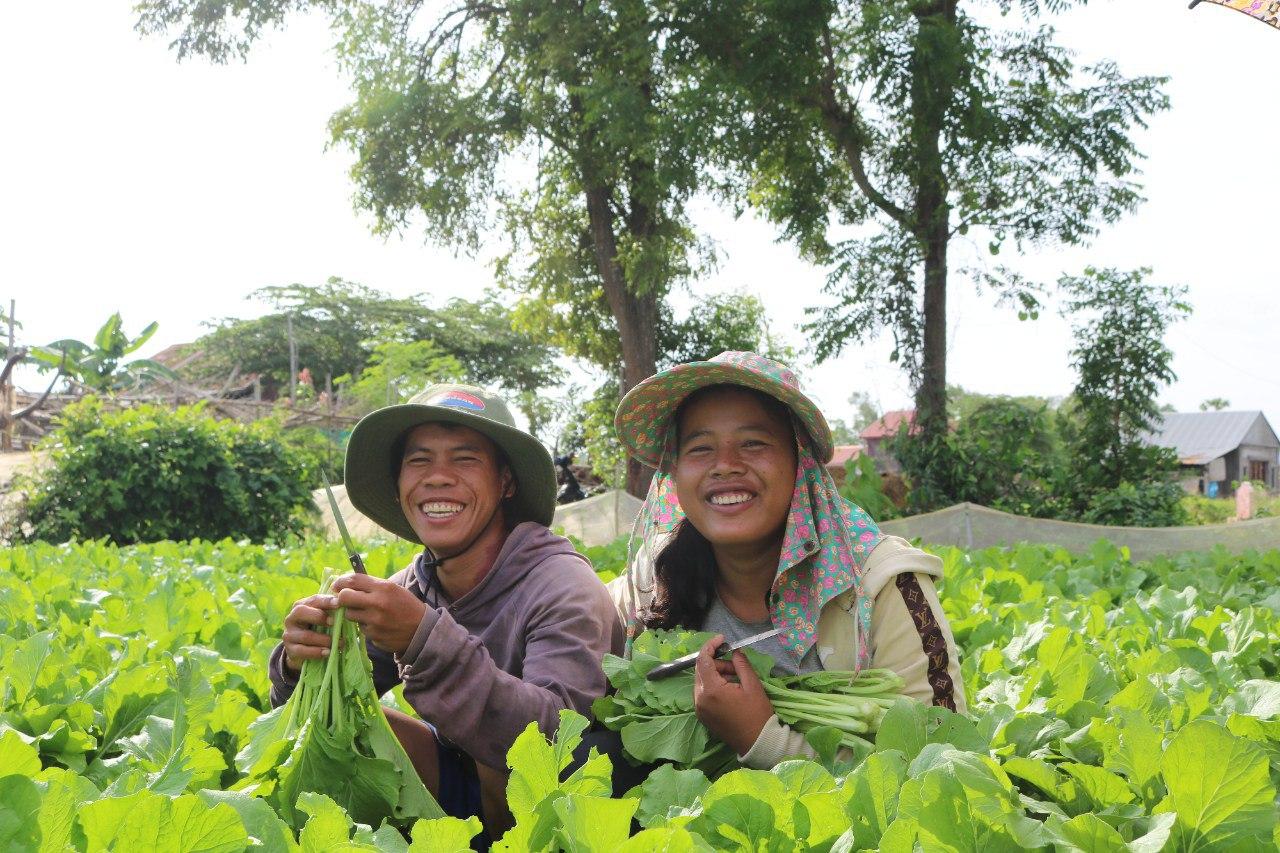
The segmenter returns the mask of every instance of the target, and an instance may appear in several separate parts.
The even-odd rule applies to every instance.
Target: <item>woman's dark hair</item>
[[[647,628],[701,630],[707,614],[716,595],[717,566],[711,544],[685,517],[678,525],[672,537],[654,560],[654,597],[641,618]],[[676,409],[673,419],[678,429],[688,405],[710,393],[730,389],[746,393],[756,398],[767,412],[795,428],[789,408],[779,400],[765,393],[741,385],[717,384],[700,389],[686,397]]]
[[[647,628],[700,630],[716,593],[716,562],[709,542],[685,517],[678,525],[673,536],[654,561],[654,597],[641,618]]]

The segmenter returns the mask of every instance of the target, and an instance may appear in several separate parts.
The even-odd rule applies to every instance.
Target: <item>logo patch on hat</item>
[[[428,401],[428,405],[463,409],[469,411],[480,412],[485,410],[485,404],[483,400],[476,396],[462,391],[454,390],[442,394]]]

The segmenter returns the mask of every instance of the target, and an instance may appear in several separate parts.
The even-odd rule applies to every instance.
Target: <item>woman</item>
[[[781,633],[752,647],[773,657],[778,670],[792,673],[828,669],[891,668],[905,679],[904,693],[927,703],[964,711],[964,700],[955,644],[933,585],[942,572],[941,561],[896,537],[883,535],[865,512],[841,498],[825,465],[833,455],[832,437],[825,419],[787,367],[753,353],[726,352],[708,361],[678,365],[635,386],[621,402],[615,421],[620,439],[634,458],[656,469],[638,524],[644,540],[627,574],[610,585],[631,636],[646,627],[708,630],[718,635],[703,647],[695,671],[695,710],[710,732],[736,751],[743,765],[766,769],[789,757],[815,754],[802,735],[781,723],[741,651],[728,662],[712,655],[722,639],[736,640],[776,627]]]

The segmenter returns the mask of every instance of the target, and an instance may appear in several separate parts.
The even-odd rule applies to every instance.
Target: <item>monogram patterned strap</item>
[[[920,585],[914,573],[907,572],[896,576],[896,583],[921,639],[922,648],[928,660],[927,679],[933,691],[932,704],[955,711],[954,684],[948,671],[949,659],[945,638]]]

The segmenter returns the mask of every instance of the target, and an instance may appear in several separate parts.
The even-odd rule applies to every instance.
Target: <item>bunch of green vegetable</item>
[[[419,818],[441,818],[444,813],[425,787],[384,716],[372,679],[372,670],[361,629],[339,607],[332,619],[330,655],[325,659],[304,661],[297,687],[287,703],[259,718],[249,729],[249,742],[235,758],[245,778],[235,787],[266,798],[282,817],[298,828],[306,819],[295,810],[300,794],[309,791],[328,795],[358,822],[376,826],[385,820],[404,827]],[[328,593],[333,579],[327,575],[320,591]]]
[[[597,719],[610,729],[620,731],[626,753],[643,762],[669,761],[683,767],[698,768],[712,776],[734,764],[732,750],[714,739],[693,712],[693,670],[688,670],[657,681],[647,680],[647,673],[661,664],[697,650],[713,635],[706,633],[655,630],[643,632],[634,642],[630,659],[607,655],[602,663],[615,692],[597,701],[592,708]],[[826,671],[796,675],[772,676],[773,659],[748,648],[745,652],[780,720],[806,734],[822,727],[839,734],[837,744],[865,753],[869,745],[861,736],[876,732],[886,711],[898,700],[903,681],[893,671],[878,669],[858,672]]]

